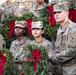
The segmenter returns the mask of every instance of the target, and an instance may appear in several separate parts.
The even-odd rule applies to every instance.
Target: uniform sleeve
[[[5,40],[4,39],[2,35],[0,33],[0,49],[7,47],[6,46]]]
[[[66,46],[68,46],[65,50],[60,52],[61,53],[59,53],[54,54],[56,53],[52,54],[52,59],[53,61],[64,62],[71,59],[75,57],[76,53],[76,31],[73,32],[68,35],[68,39],[67,43],[68,45]]]
[[[47,47],[47,51],[46,49],[47,53],[48,57],[51,53],[52,55],[52,53],[54,49],[53,45],[50,41]]]
[[[14,42],[12,42],[10,48],[10,53],[11,51],[14,57],[14,51],[15,53],[14,46]]]

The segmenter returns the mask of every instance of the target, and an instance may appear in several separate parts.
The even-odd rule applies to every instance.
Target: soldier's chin
[[[60,22],[60,20],[58,19],[56,19],[56,22]]]
[[[56,22],[62,23],[62,21],[60,20],[56,20]]]
[[[16,36],[20,36],[20,34],[16,34]]]

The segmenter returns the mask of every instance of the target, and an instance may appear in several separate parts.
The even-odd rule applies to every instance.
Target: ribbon
[[[76,24],[76,9],[74,9],[74,21]]]
[[[34,73],[36,71],[38,63],[40,58],[40,54],[41,50],[33,50],[32,56],[25,61],[25,63],[26,63],[35,58],[34,67]]]
[[[4,71],[4,66],[6,61],[6,57],[4,55],[5,52],[1,53],[0,54],[0,75],[2,75]]]
[[[47,7],[48,11],[50,14],[53,13],[54,8],[52,7],[55,5],[51,4],[53,5]]]
[[[49,25],[54,26],[56,26],[56,23],[53,13],[54,8],[53,10],[53,3],[52,5],[47,7],[48,11],[50,14],[48,16],[48,21]]]
[[[74,22],[76,23],[76,9],[74,9],[70,8],[69,11],[69,19]]]
[[[10,21],[8,26],[10,30],[8,34],[8,37],[11,38],[13,34],[14,30],[15,22],[13,22],[12,20]]]
[[[33,20],[34,19],[30,18],[24,21],[28,22],[27,23],[28,32],[30,35],[31,36],[32,36],[31,25],[31,24]]]
[[[49,15],[48,16],[48,21],[49,25],[53,26],[57,26],[56,25],[55,19],[53,14]]]

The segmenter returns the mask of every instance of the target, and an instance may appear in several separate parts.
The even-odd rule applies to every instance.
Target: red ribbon
[[[4,55],[5,52],[1,53],[0,54],[0,75],[2,75],[4,71],[4,66],[6,61],[6,57]]]
[[[30,36],[32,36],[31,25],[31,24],[33,20],[34,19],[30,18],[24,21],[28,22],[27,23],[28,33],[29,31]]]
[[[8,37],[11,38],[14,31],[15,22],[11,20],[12,21],[10,21],[8,26],[10,30],[8,34]]]
[[[56,25],[55,19],[53,14],[52,14],[48,16],[48,21],[49,25],[53,26],[57,26]]]
[[[53,3],[52,5],[47,7],[49,13],[50,13],[48,17],[48,21],[49,25],[54,26],[56,26],[56,23],[53,13],[54,8],[53,10]]]
[[[76,23],[76,9],[74,9],[70,8],[69,11],[69,19],[74,22]]]
[[[55,5],[51,4],[53,5],[47,7],[48,11],[50,14],[53,13],[54,8],[52,7]]]
[[[33,50],[32,56],[25,61],[25,63],[26,63],[35,58],[34,67],[34,71],[36,71],[38,63],[40,58],[40,54],[41,50]]]

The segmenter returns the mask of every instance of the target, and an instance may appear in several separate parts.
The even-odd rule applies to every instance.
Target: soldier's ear
[[[67,16],[68,14],[69,16],[69,11],[68,10],[65,11]]]
[[[24,33],[26,33],[26,30],[24,30]]]
[[[44,30],[42,30],[42,35],[44,32]]]

